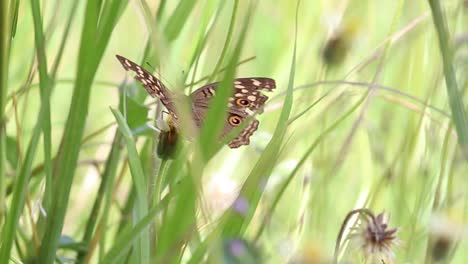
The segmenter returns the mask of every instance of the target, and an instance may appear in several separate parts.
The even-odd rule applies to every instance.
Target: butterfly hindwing
[[[233,80],[233,95],[229,98],[228,109],[228,114],[222,137],[227,135],[233,129],[251,117],[256,114],[261,114],[264,103],[267,101],[268,97],[261,92],[263,90],[272,91],[276,86],[274,79],[259,77],[252,77],[250,78],[241,78]],[[195,119],[202,121],[212,98],[216,94],[216,90],[220,83],[213,83],[204,86],[192,93],[192,101]],[[228,145],[232,148],[236,148],[250,143],[249,137],[257,130],[259,124],[259,120],[253,119]]]
[[[257,112],[264,104],[268,98],[268,97],[261,92],[263,90],[271,91],[277,87],[273,79],[261,77],[252,77],[250,78],[239,78],[234,80],[233,83],[234,88],[232,97],[230,98],[229,107],[236,107],[241,108],[250,112]],[[216,90],[220,83],[214,83],[208,84],[194,91],[191,96],[192,98],[193,105],[197,107],[208,107],[211,98],[216,95]]]
[[[229,142],[228,145],[231,148],[237,148],[243,145],[246,145],[250,144],[250,136],[258,129],[259,121],[255,119],[254,118],[239,134],[239,135]]]

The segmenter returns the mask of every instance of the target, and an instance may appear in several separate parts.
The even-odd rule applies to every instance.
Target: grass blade
[[[53,202],[47,210],[49,214],[47,221],[45,233],[41,245],[39,256],[39,262],[44,263],[50,263],[55,259],[55,255],[63,225],[66,212],[72,183],[80,149],[80,142],[83,135],[88,109],[91,86],[100,61],[113,29],[119,16],[114,13],[109,14],[108,8],[114,11],[125,5],[127,1],[112,1],[106,5],[106,10],[101,10],[101,6],[100,2],[88,0],[86,8],[78,64],[77,77],[73,93],[71,105],[64,133],[55,164],[54,176],[55,184],[57,188]],[[104,15],[99,17],[100,13]]]
[[[203,160],[206,162],[222,147],[218,141],[218,137],[225,123],[228,99],[232,94],[233,89],[232,84],[232,80],[234,79],[236,68],[236,64],[239,59],[245,37],[246,28],[247,28],[250,21],[250,17],[253,11],[251,6],[249,9],[248,14],[244,23],[242,32],[231,58],[222,82],[217,90],[216,95],[210,104],[210,107],[206,116],[203,127],[201,129],[200,144]],[[235,24],[237,9],[237,0],[233,6],[233,10],[231,16],[231,25]],[[232,37],[233,31],[229,31],[226,40],[230,40]],[[219,60],[224,60],[224,56],[226,56],[226,52],[223,52]],[[229,43],[225,41],[223,50],[226,50]]]
[[[121,143],[122,137],[118,134],[116,134],[108,157],[106,163],[104,170],[102,174],[102,180],[99,187],[98,194],[92,208],[91,213],[88,219],[85,230],[82,240],[82,244],[88,248],[92,247],[91,246],[91,240],[98,222],[98,217],[101,210],[102,204],[106,194],[109,194],[117,172],[117,168],[120,162],[121,150]],[[80,252],[77,257],[76,263],[83,263],[86,257],[90,259],[89,252]]]
[[[18,0],[16,1],[5,0],[0,2],[0,81],[0,111],[1,115],[0,128],[0,175],[5,175],[6,163],[7,158],[6,157],[7,150],[6,143],[6,127],[4,123],[6,119],[5,112],[5,107],[7,99],[8,87],[8,80],[9,64],[10,50],[12,35],[12,13],[11,15],[12,8]],[[3,221],[5,201],[5,188],[4,177],[0,177],[0,221]]]
[[[183,18],[188,18],[193,9],[196,3],[196,1],[180,1],[168,22],[167,21],[167,25],[165,29],[165,34],[169,42],[170,42],[176,39],[180,33],[185,23],[189,20],[185,19],[180,19]]]
[[[358,101],[360,102],[355,103],[353,107],[344,114],[331,125],[322,133],[320,135],[306,151],[298,163],[286,179],[280,186],[278,192],[276,193],[270,206],[266,211],[269,215],[273,214],[279,202],[287,188],[299,170],[319,144],[325,139],[325,137],[335,130],[339,125],[355,111],[356,111],[361,104],[362,104],[362,100]],[[255,236],[257,239],[261,235],[266,225],[262,225]]]
[[[133,244],[148,228],[154,219],[160,212],[162,208],[166,208],[169,201],[169,199],[163,198],[161,202],[147,212],[149,213],[143,217],[140,221],[135,224],[133,228],[125,230],[117,239],[113,246],[106,255],[103,259],[101,263],[116,263],[120,258],[126,254]]]
[[[133,220],[135,223],[143,219],[147,215],[148,205],[146,191],[146,182],[141,163],[130,128],[127,125],[124,118],[121,113],[114,109],[111,109],[119,125],[119,129],[123,136],[126,143],[131,174],[136,191],[136,205],[134,211],[134,218]],[[134,245],[136,245],[134,249],[137,263],[149,263],[150,256],[149,253],[149,238],[147,235],[141,237],[139,241]],[[144,233],[147,234],[148,230]]]
[[[36,49],[39,63],[40,86],[41,108],[38,121],[36,125],[32,139],[26,155],[25,162],[21,168],[19,178],[15,185],[13,197],[14,202],[9,215],[5,224],[4,231],[3,244],[0,253],[0,262],[8,262],[10,258],[10,253],[19,218],[24,206],[27,193],[27,186],[31,173],[31,168],[39,139],[41,129],[44,134],[45,168],[47,173],[51,174],[51,167],[52,163],[51,154],[51,132],[50,105],[49,98],[53,83],[47,73],[47,64],[45,54],[44,35],[42,29],[42,22],[39,7],[37,1],[31,1],[31,5],[34,22],[35,38]]]
[[[293,92],[296,64],[297,38],[298,22],[300,1],[297,1],[294,47],[292,56],[288,87],[280,117],[276,126],[272,139],[265,149],[262,155],[244,183],[237,199],[234,203],[245,201],[249,204],[246,212],[237,212],[230,210],[223,216],[228,219],[224,225],[223,234],[228,237],[237,235],[244,231],[254,214],[263,191],[261,186],[265,186],[273,169],[271,164],[275,164],[278,159],[282,142],[286,133],[287,125],[293,102]]]
[[[432,13],[433,20],[435,25],[439,41],[439,46],[442,57],[447,93],[452,114],[454,124],[457,132],[459,144],[467,160],[468,160],[468,120],[462,99],[464,98],[460,93],[457,82],[453,64],[453,57],[454,51],[450,36],[449,35],[447,25],[441,8],[440,1],[436,0],[428,0]]]

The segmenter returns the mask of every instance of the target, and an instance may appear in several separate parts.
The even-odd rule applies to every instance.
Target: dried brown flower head
[[[378,217],[368,219],[365,225],[362,225],[357,235],[360,237],[361,247],[365,256],[375,259],[386,261],[393,262],[395,255],[393,252],[393,247],[397,246],[398,244],[396,237],[397,228],[388,228],[388,218],[382,213],[376,216]]]
[[[363,256],[370,263],[394,263],[395,259],[394,247],[399,246],[399,240],[396,235],[399,229],[395,228],[388,228],[388,217],[383,213],[376,216],[370,210],[363,208],[350,211],[342,224],[335,249],[335,263],[337,263],[343,235],[346,226],[354,214],[358,214],[363,216],[364,221],[356,228],[351,229],[350,237],[351,243]]]
[[[397,228],[388,228],[388,218],[382,213],[375,217],[369,216],[365,223],[361,225],[353,236],[356,240],[366,259],[370,259],[384,263],[390,263],[394,262],[395,256],[393,249],[395,247],[399,244],[396,234],[398,230]]]

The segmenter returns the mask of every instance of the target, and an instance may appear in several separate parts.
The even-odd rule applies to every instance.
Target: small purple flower
[[[228,250],[231,255],[236,257],[240,257],[244,255],[246,253],[247,249],[244,241],[240,239],[234,239],[228,242]]]
[[[246,214],[249,208],[248,200],[241,196],[238,196],[236,200],[234,201],[232,205],[232,209],[238,213],[244,215]]]

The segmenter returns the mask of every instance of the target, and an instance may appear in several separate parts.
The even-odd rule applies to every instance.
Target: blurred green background
[[[374,263],[372,258],[381,251],[366,252],[356,238],[357,217],[349,222],[338,253],[334,252],[341,226],[349,211],[366,207],[375,213],[386,212],[390,217],[389,228],[398,228],[396,243],[384,250],[385,263],[463,263],[468,262],[468,168],[463,146],[467,138],[464,99],[468,85],[468,4],[462,0],[434,1],[300,1],[264,1],[144,1],[91,0],[85,1],[35,1],[3,0],[1,10],[1,106],[3,113],[0,167],[1,240],[0,263],[332,263],[335,254],[341,263]],[[234,150],[222,145],[211,135],[216,129],[216,122],[207,124],[196,143],[180,140],[180,151],[168,160],[155,154],[160,136],[150,128],[162,107],[117,62],[116,53],[139,63],[162,80],[170,90],[188,93],[210,81],[231,80],[235,77],[263,76],[276,79],[277,87],[268,101],[250,145]],[[221,123],[225,109],[215,108],[211,117]],[[435,29],[445,23],[448,28],[448,37]],[[455,76],[455,84],[443,76]]]

